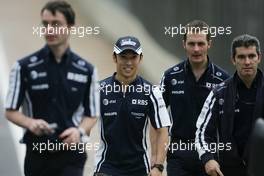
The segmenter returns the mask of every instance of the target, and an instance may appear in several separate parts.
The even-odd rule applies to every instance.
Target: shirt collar
[[[257,70],[257,73],[254,79],[250,88],[250,89],[255,88],[257,88],[259,83],[261,82],[262,76],[262,72],[259,70]],[[241,79],[238,75],[236,71],[235,73],[235,79],[237,80],[237,84],[238,88],[247,88],[243,81]]]
[[[122,85],[120,81],[115,78],[115,77],[117,73],[115,71],[112,76],[112,83],[114,83],[114,82],[118,84],[118,85]],[[134,85],[138,84],[139,80],[139,76],[137,74],[136,78],[128,85]]]
[[[208,73],[212,73],[210,72],[214,73],[214,68],[212,63],[208,56],[207,57],[207,61],[208,61],[206,70],[205,71],[201,77],[200,80],[205,76],[203,75],[208,75]],[[194,74],[193,74],[191,65],[189,61],[189,59],[186,59],[184,67],[185,67],[185,73],[189,75],[192,75],[194,78]]]
[[[50,62],[55,62],[55,58],[53,53],[49,47],[50,46],[46,45],[44,46],[44,50],[45,58]],[[68,47],[62,57],[62,62],[61,60],[60,64],[68,64],[70,60],[71,51],[72,50]]]
[[[187,58],[185,63],[185,67],[186,71],[192,71],[192,68],[188,58]],[[211,61],[208,56],[207,57],[207,62],[208,60],[206,71],[208,70],[212,70],[212,68],[213,70]]]

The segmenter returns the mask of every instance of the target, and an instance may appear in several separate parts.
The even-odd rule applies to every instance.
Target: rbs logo
[[[137,105],[148,105],[148,100],[132,99],[132,104]]]

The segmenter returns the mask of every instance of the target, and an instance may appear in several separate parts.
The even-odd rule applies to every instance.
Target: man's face
[[[186,52],[186,54],[191,64],[192,63],[197,64],[206,62],[207,60],[208,49],[209,49],[211,45],[211,41],[208,42],[206,38],[206,34],[202,32],[200,33],[187,34],[186,39],[186,41],[183,41],[183,46]]]
[[[232,61],[236,68],[238,74],[242,79],[245,78],[245,79],[250,78],[254,78],[257,72],[258,64],[259,64],[261,59],[260,55],[258,55],[256,50],[256,46],[251,46],[247,47],[241,46],[243,47],[238,47],[234,50],[236,50],[236,54],[232,60]]]
[[[142,56],[141,56],[134,52],[129,50],[128,50],[116,55],[116,58],[114,55],[114,61],[116,64],[117,74],[125,78],[126,79],[130,79],[136,77],[141,59]]]
[[[44,10],[41,16],[42,23],[46,30],[46,34],[44,35],[47,43],[50,46],[58,46],[67,43],[68,37],[69,39],[69,34],[67,34],[67,28],[68,30],[70,29],[64,16],[61,12],[57,11],[56,12],[54,16],[49,10]],[[49,34],[48,32],[49,30]]]

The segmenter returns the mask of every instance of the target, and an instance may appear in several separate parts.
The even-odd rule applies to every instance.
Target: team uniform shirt
[[[96,69],[89,63],[74,53],[68,48],[62,58],[61,62],[57,63],[51,51],[47,45],[44,48],[16,62],[13,67],[10,74],[9,87],[5,108],[8,110],[18,110],[22,106],[23,113],[31,118],[42,119],[50,123],[57,123],[58,127],[53,135],[38,137],[34,135],[28,130],[26,132],[23,139],[25,143],[29,144],[33,142],[44,142],[48,140],[57,140],[59,134],[69,127],[75,127],[79,125],[83,117],[90,117],[99,116],[99,94]]]
[[[208,65],[206,70],[197,82],[195,77],[188,59],[172,67],[165,72],[161,80],[161,88],[164,89],[163,93],[163,97],[167,107],[168,107],[170,114],[171,120],[173,124],[170,130],[171,140],[171,144],[180,140],[187,142],[194,142],[196,129],[195,125],[198,117],[203,106],[203,104],[210,91],[218,84],[228,78],[228,74],[220,68],[214,64],[210,62],[208,57]],[[170,155],[170,152],[167,153]]]
[[[243,162],[243,165],[247,163],[249,146],[248,146],[253,125],[257,118],[263,118],[263,99],[264,95],[263,93],[264,87],[263,74],[259,70],[250,88],[247,88],[236,72],[233,77],[220,84],[217,88],[211,91],[207,98],[197,121],[196,144],[200,158],[204,164],[213,158],[225,166],[236,166]],[[211,147],[213,143],[218,143],[219,146],[217,150]]]
[[[171,124],[162,95],[158,87],[155,88],[149,83],[139,76],[129,85],[129,89],[124,94],[121,90],[122,87],[120,82],[115,79],[115,73],[114,75],[102,81],[101,82],[101,89],[100,93],[101,99],[101,117],[99,121],[100,127],[100,138],[101,136],[100,148],[97,153],[96,158],[96,163],[95,172],[105,173],[114,176],[138,176],[147,175],[150,171],[150,165],[148,153],[148,148],[146,138],[146,133],[149,120],[154,128],[161,128],[170,126]]]

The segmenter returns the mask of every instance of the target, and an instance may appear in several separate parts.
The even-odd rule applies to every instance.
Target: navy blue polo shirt
[[[163,97],[167,107],[169,107],[171,117],[171,121],[173,122],[172,128],[170,129],[171,141],[176,142],[180,140],[189,142],[194,141],[195,137],[196,127],[196,122],[199,115],[203,106],[205,100],[210,92],[215,86],[223,81],[229,77],[227,73],[223,70],[214,64],[210,62],[208,57],[208,65],[206,70],[197,82],[192,70],[192,69],[188,59],[172,67],[165,71],[164,75],[161,80],[161,86],[164,88]]]
[[[53,54],[47,45],[44,48],[16,62],[11,71],[9,85],[9,89],[6,104],[6,109],[11,110],[17,110],[21,107],[24,114],[27,116],[38,119],[43,119],[49,123],[58,123],[58,128],[55,134],[48,136],[38,137],[27,131],[24,136],[24,142],[29,143],[38,141],[53,140],[57,140],[59,134],[69,127],[74,127],[79,125],[83,117],[99,116],[99,95],[96,70],[92,65],[74,53],[69,49],[67,49],[59,63],[56,62]]]
[[[130,88],[124,94],[121,90],[122,87],[120,82],[115,79],[115,73],[114,75],[102,81],[101,82],[101,89],[100,93],[101,99],[101,117],[99,121],[100,127],[100,138],[101,136],[100,148],[97,153],[96,158],[96,172],[100,172],[115,176],[138,176],[147,175],[150,170],[150,166],[149,157],[147,152],[148,148],[146,138],[146,132],[149,120],[154,127],[155,128],[169,127],[171,124],[168,113],[161,93],[158,87],[154,88],[151,84],[139,76],[130,84]],[[109,90],[111,86],[112,91]]]

